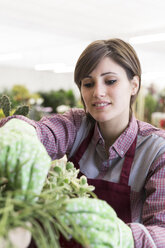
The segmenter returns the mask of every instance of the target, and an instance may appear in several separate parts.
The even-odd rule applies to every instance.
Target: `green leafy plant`
[[[7,95],[3,95],[0,99],[0,108],[1,108],[3,112],[5,117],[7,117],[11,115],[22,115],[27,116],[29,112],[29,106],[27,105],[25,105],[17,107],[17,109],[12,113],[11,113],[12,111],[11,106],[11,102],[8,96]]]
[[[17,227],[22,227],[25,229],[30,231],[33,239],[37,247],[46,248],[48,243],[50,248],[61,248],[59,239],[61,235],[67,240],[69,241],[71,237],[86,248],[89,247],[89,241],[82,229],[75,221],[70,220],[69,225],[65,223],[61,217],[65,212],[67,203],[69,199],[83,196],[85,198],[95,194],[92,193],[94,187],[87,184],[87,180],[84,176],[78,179],[77,175],[80,171],[75,169],[73,164],[64,162],[61,169],[61,161],[60,163],[60,167],[57,165],[49,171],[48,176],[46,180],[41,194],[35,196],[38,200],[34,202],[30,202],[27,200],[23,200],[15,198],[15,195],[21,193],[17,190],[13,191],[1,191],[0,196],[0,238],[9,243],[9,247],[13,247],[13,246],[8,237],[9,231]],[[58,165],[58,160],[54,162]],[[32,196],[30,195],[27,199]]]

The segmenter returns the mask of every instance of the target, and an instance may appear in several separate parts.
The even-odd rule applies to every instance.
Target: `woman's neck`
[[[129,122],[129,117],[128,120],[127,120],[123,123],[115,122],[114,124],[113,121],[103,122],[104,123],[99,123],[99,128],[103,138],[104,139],[106,148],[108,148],[109,150],[109,148],[116,140],[124,131],[128,126]]]

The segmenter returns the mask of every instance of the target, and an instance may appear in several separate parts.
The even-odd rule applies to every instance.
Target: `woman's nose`
[[[94,98],[95,97],[101,97],[105,96],[106,92],[105,93],[105,88],[101,85],[95,85],[93,93]]]

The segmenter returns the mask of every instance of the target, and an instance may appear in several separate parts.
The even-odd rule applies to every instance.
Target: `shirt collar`
[[[98,143],[103,144],[104,142],[104,141],[101,134],[99,130],[98,124],[96,122],[94,129],[94,133],[93,137],[94,145],[96,146]]]
[[[114,149],[117,152],[120,157],[124,157],[126,153],[132,144],[136,136],[138,131],[138,127],[136,119],[133,114],[128,126],[123,133],[119,136],[115,142],[110,148],[110,152],[114,153]],[[93,138],[93,140],[95,147],[98,143],[103,144],[104,144],[104,141],[101,134],[99,130],[98,124],[96,122],[95,126]]]
[[[126,153],[132,144],[136,136],[137,136],[138,128],[137,122],[135,117],[133,115],[132,117],[127,128],[125,130],[118,138],[112,146],[116,151],[119,155],[120,157],[124,157]]]

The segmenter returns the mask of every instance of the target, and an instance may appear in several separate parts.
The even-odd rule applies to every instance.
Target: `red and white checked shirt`
[[[147,123],[139,121],[132,117],[128,127],[109,149],[109,157],[107,157],[104,146],[104,142],[98,128],[97,124],[95,125],[95,129],[93,137],[80,163],[80,169],[87,177],[92,178],[98,177],[104,180],[118,182],[125,154],[132,143],[137,134],[137,141],[135,157],[133,163],[129,180],[129,184],[131,187],[131,205],[132,223],[128,223],[132,231],[136,248],[165,248],[165,131],[159,129]],[[46,148],[49,154],[53,160],[60,158],[67,154],[69,158],[75,152],[79,145],[89,132],[91,124],[87,122],[84,111],[80,109],[71,109],[70,111],[62,115],[57,114],[49,117],[44,117],[38,122],[34,121],[22,116],[15,117],[23,120],[24,120],[35,127],[39,138]],[[3,125],[7,121],[5,119],[1,121],[0,125]],[[14,116],[7,118],[7,120],[14,118]]]

